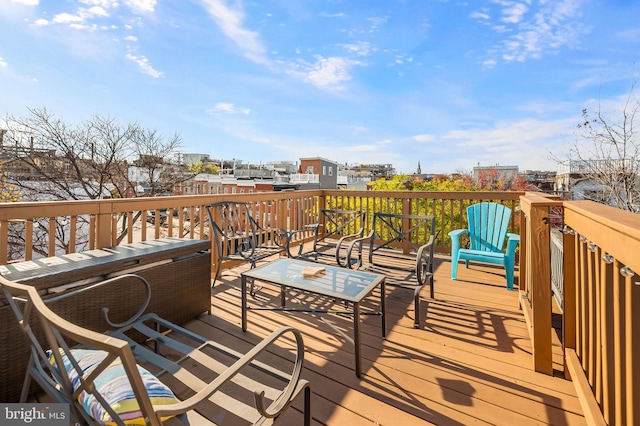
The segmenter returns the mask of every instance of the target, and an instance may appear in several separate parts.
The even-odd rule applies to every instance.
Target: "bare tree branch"
[[[635,119],[640,108],[640,101],[634,95],[635,81],[633,81],[629,92],[621,108],[613,119],[599,105],[594,118],[586,108],[582,112],[582,120],[578,127],[578,139],[571,150],[577,159],[585,164],[585,173],[586,177],[596,183],[600,189],[599,194],[592,194],[591,198],[595,201],[612,205],[628,211],[640,212],[640,142],[634,128]]]

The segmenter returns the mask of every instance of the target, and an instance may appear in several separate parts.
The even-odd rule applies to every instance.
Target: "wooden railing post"
[[[563,336],[563,353],[568,349],[576,350],[576,313],[577,293],[576,289],[577,285],[576,280],[576,254],[577,238],[574,231],[569,232],[563,232],[563,324],[562,328]],[[565,377],[569,379],[569,371],[566,364],[566,356],[564,368]]]
[[[526,260],[528,253],[528,242],[529,236],[527,230],[528,229],[526,216],[523,209],[521,208],[519,213],[520,217],[520,238],[521,238],[519,246],[519,279],[518,281],[520,294],[528,294],[528,285],[527,281],[528,277],[528,268],[529,266]],[[520,297],[519,300],[523,300]]]
[[[96,217],[96,221],[95,228],[96,232],[95,237],[95,248],[98,249],[109,247],[112,245],[112,234],[114,233],[112,227],[113,222],[112,217],[112,212],[113,204],[105,202],[99,204],[99,211]]]
[[[525,315],[533,348],[533,367],[535,371],[551,375],[553,371],[552,348],[551,336],[552,330],[552,296],[551,273],[551,219],[550,210],[552,206],[559,206],[562,202],[533,193],[529,193],[521,197],[521,209],[524,221],[521,225],[521,232],[525,238],[521,240],[521,270],[520,281],[524,280],[524,285],[520,285],[520,305]]]
[[[528,268],[531,286],[529,295],[533,313],[533,324],[532,337],[534,370],[540,372],[551,375],[553,372],[551,346],[551,302],[551,277],[550,230],[548,208],[544,207],[533,207],[530,213],[530,226],[529,245],[530,251]]]
[[[407,198],[402,200],[402,214],[407,215],[411,215],[411,200]],[[404,255],[409,255],[411,247],[410,246],[410,236],[402,242],[402,247]],[[408,230],[411,225],[410,219],[405,218],[403,219],[402,228],[404,230]]]
[[[272,203],[271,211],[276,214],[277,221],[276,222],[276,228],[288,229],[296,224],[290,223],[290,221],[293,221],[293,218],[289,218],[289,203],[291,203],[291,199],[283,199],[274,201],[275,207]]]
[[[0,221],[0,242],[2,242],[0,245],[0,264],[8,264],[8,221]]]

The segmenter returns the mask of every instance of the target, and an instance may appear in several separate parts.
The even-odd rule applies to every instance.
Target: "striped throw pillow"
[[[94,381],[95,388],[105,399],[124,423],[128,425],[142,425],[146,424],[121,361],[116,358]],[[170,389],[152,374],[141,366],[137,366],[152,404],[157,405],[175,404],[178,400]],[[90,416],[101,424],[110,425],[117,425],[103,405],[91,394],[84,391],[79,394],[78,400]],[[72,349],[73,356],[82,370],[85,377],[107,356],[107,352],[101,350],[79,349]],[[63,357],[63,361],[74,390],[78,388],[80,381],[77,372],[73,367],[67,356],[60,350]],[[55,362],[52,352],[48,350],[49,360],[55,367]],[[161,420],[165,420],[174,416],[169,416]]]

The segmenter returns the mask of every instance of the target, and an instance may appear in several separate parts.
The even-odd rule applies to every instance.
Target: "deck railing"
[[[574,381],[582,384],[585,392],[591,392],[593,411],[599,410],[605,423],[611,425],[623,425],[640,424],[640,281],[633,271],[640,271],[640,215],[588,201],[565,202],[564,219],[567,226],[564,243],[565,289],[566,306],[570,314],[565,316],[565,342],[567,367]]]
[[[533,364],[536,371],[552,374],[551,345],[551,307],[552,247],[550,233],[554,225],[560,226],[562,230],[563,323],[562,324],[565,374],[573,380],[579,395],[588,424],[603,425],[623,425],[640,424],[640,283],[634,271],[640,271],[640,215],[589,201],[559,201],[528,193],[521,201],[523,219],[520,272],[520,301],[529,325],[533,346]],[[557,210],[562,212],[561,220],[558,224]]]
[[[106,247],[164,237],[179,237],[207,239],[209,235],[205,206],[225,199],[234,199],[248,202],[252,212],[262,226],[302,230],[305,225],[317,222],[319,208],[347,208],[367,211],[367,226],[371,226],[374,211],[397,213],[429,214],[438,217],[437,246],[439,253],[449,253],[448,231],[466,226],[465,207],[472,203],[490,200],[502,202],[515,209],[520,192],[424,192],[398,191],[379,192],[365,191],[328,191],[312,190],[304,191],[222,195],[208,195],[57,202],[26,202],[2,204],[0,208],[0,264]],[[300,233],[292,244],[299,244],[312,235]],[[511,225],[511,231],[518,231],[515,219]]]
[[[611,425],[640,424],[640,282],[633,271],[640,271],[640,215],[586,201],[563,201],[534,193],[506,192],[448,192],[311,190],[286,192],[57,202],[12,203],[0,204],[0,265],[32,259],[165,237],[208,239],[210,234],[205,208],[209,204],[231,198],[248,202],[254,215],[263,226],[299,229],[316,222],[319,208],[341,208],[368,212],[366,228],[370,228],[374,212],[435,215],[437,224],[436,252],[450,254],[449,231],[466,227],[466,206],[483,201],[501,202],[520,213],[513,215],[510,231],[521,234],[519,273],[520,304],[525,314],[533,344],[533,368],[537,371],[553,375],[553,363],[551,350],[552,316],[552,276],[563,276],[562,308],[565,373],[575,382],[589,423]],[[561,252],[563,269],[553,271],[551,233],[553,228],[562,230],[562,251],[555,250],[555,257]],[[313,236],[299,233],[291,244],[300,244]]]

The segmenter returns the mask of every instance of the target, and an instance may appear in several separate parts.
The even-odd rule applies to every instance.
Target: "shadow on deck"
[[[241,332],[239,268],[227,271],[212,289],[212,314],[187,322],[187,328],[245,351],[279,326],[291,325],[303,332],[306,348],[304,376],[312,384],[312,418],[315,425],[463,425],[474,424],[525,425],[584,425],[585,421],[572,383],[562,378],[535,373],[532,369],[531,344],[523,315],[517,304],[518,291],[506,291],[503,276],[498,268],[473,265],[468,269],[460,268],[457,281],[450,280],[450,258],[437,258],[435,274],[435,299],[429,299],[429,289],[423,289],[421,329],[413,328],[414,311],[411,292],[391,287],[387,288],[387,339],[381,338],[379,317],[365,317],[362,328],[362,380],[354,374],[353,345],[334,329],[350,335],[351,319],[339,316],[271,311],[249,311],[247,332]],[[248,300],[251,306],[278,306],[278,290],[265,284],[255,297]],[[333,303],[299,294],[289,296],[298,303],[314,307]],[[281,424],[292,425],[301,424],[301,400],[295,409],[286,413]],[[554,335],[554,367],[558,373],[562,368],[560,344]]]

